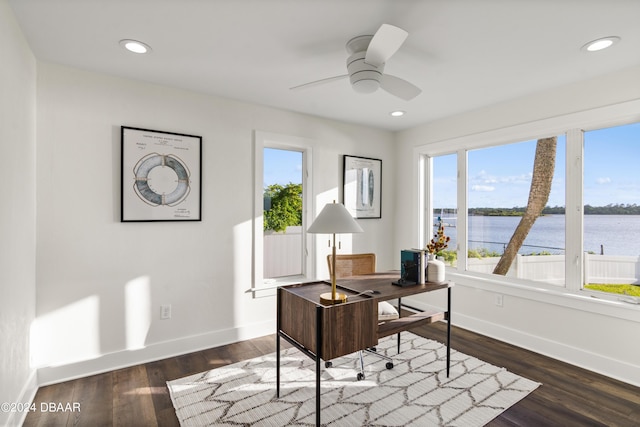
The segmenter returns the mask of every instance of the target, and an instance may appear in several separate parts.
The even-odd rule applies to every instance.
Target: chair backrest
[[[338,278],[364,274],[368,274],[376,272],[376,255],[373,253],[364,253],[362,254],[354,254],[336,255],[336,272],[335,277]],[[332,268],[331,261],[332,255],[328,255],[327,260],[330,273]]]

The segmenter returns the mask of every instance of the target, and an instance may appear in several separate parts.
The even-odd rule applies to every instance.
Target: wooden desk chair
[[[336,279],[352,276],[375,273],[376,271],[376,255],[373,253],[364,253],[360,254],[352,254],[336,255],[335,266]],[[399,318],[398,311],[389,302],[383,301],[378,303],[378,321],[382,322]],[[393,364],[392,359],[384,355],[378,353],[373,348],[363,350],[386,360],[386,369],[393,369]],[[358,381],[365,379],[364,366],[363,351],[359,351],[359,356],[361,369],[357,376]],[[332,268],[332,255],[328,255],[327,260],[330,273]],[[325,367],[331,367],[331,361],[325,363]]]

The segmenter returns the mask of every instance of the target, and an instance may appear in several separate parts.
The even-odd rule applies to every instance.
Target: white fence
[[[270,278],[302,274],[302,232],[301,227],[288,227],[285,233],[265,232],[264,237],[264,278]],[[599,255],[584,253],[584,278],[585,284],[593,283],[608,284],[640,284],[640,256],[621,256]],[[564,287],[565,281],[565,255],[550,255],[528,256],[518,255],[506,276],[544,282]],[[491,274],[499,260],[498,256],[486,258],[468,258],[468,270],[476,272]]]
[[[264,245],[263,256],[264,278],[270,278],[297,275],[302,273],[302,228],[299,226],[295,227],[288,227],[284,233],[278,233],[271,231],[265,232],[263,237]]]
[[[638,284],[640,281],[640,256],[619,256],[603,255],[585,254],[585,283],[618,284]]]
[[[585,284],[593,283],[606,284],[640,284],[640,256],[620,256],[598,255],[584,253],[584,278]],[[518,255],[514,261],[507,275],[509,277],[514,277],[537,281],[541,281],[556,285],[563,286],[565,281],[565,255],[551,255],[529,256]],[[490,257],[488,258],[468,258],[468,270],[491,274],[498,262],[499,257]]]

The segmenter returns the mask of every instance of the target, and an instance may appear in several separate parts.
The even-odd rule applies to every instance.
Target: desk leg
[[[276,397],[280,398],[280,336],[279,331],[276,335],[276,374],[277,378],[276,387]]]
[[[276,378],[277,376],[276,385],[276,397],[280,398],[280,331],[281,323],[280,325],[281,309],[281,291],[279,288],[277,291],[277,312],[276,321],[277,325],[276,338]]]
[[[451,331],[451,292],[452,288],[450,287],[446,290],[448,290],[447,314],[447,357],[447,377],[449,377],[450,369],[450,353]]]
[[[397,335],[397,352],[399,355],[400,351],[401,341],[400,335],[400,332],[398,332]],[[398,309],[398,314],[401,315],[401,306],[402,308],[401,298],[398,298],[398,306],[397,311]]]
[[[320,385],[321,375],[321,368],[320,363],[321,359],[322,337],[322,308],[317,306],[316,311],[316,353],[315,357],[316,365],[316,426],[320,427],[321,423],[320,419],[321,403],[321,389]]]

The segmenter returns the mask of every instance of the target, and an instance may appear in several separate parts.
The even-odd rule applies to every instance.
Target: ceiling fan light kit
[[[380,79],[382,75],[384,67],[384,64],[377,66],[368,63],[365,60],[366,51],[361,51],[353,54],[347,59],[347,68],[351,84],[354,90],[359,93],[374,93],[380,86]]]

